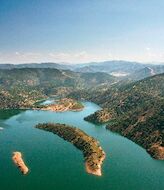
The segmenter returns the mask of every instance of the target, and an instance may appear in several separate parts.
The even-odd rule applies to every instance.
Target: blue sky
[[[100,61],[118,59],[145,62],[164,62],[164,0],[82,0],[0,0],[0,63],[46,62],[45,61],[80,63],[81,62]]]

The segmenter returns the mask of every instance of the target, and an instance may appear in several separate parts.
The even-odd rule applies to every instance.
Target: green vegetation
[[[78,109],[76,110],[84,108],[84,106],[81,102],[77,101],[74,101],[74,103],[72,107],[73,110],[75,110]]]
[[[67,70],[50,69],[48,68],[44,69],[30,68],[23,68],[21,69],[0,70],[0,108],[3,109],[9,108],[13,109],[20,108],[30,108],[38,101],[56,95],[61,97],[65,97],[70,93],[75,90],[82,89],[88,89],[96,85],[99,85],[105,82],[110,84],[117,79],[105,73],[91,73],[85,74],[81,73],[77,73]],[[81,104],[76,104],[78,108]]]
[[[160,159],[164,159],[163,151],[161,151],[164,146],[163,124],[164,118],[163,119],[164,93],[164,73],[135,82],[131,82],[131,80],[125,80],[118,82],[118,79],[106,73],[78,73],[68,70],[48,69],[50,68],[42,69],[38,69],[25,68],[21,69],[0,70],[0,109],[23,109],[36,108],[40,109],[45,107],[35,104],[38,101],[52,96],[65,97],[70,97],[79,100],[83,99],[95,102],[102,107],[102,109],[83,119],[91,122],[98,123],[106,123],[112,121],[115,123],[107,125],[107,128],[129,138],[130,139],[144,147],[153,157]],[[68,102],[62,102],[69,106],[67,107],[73,106],[73,110],[80,109],[84,106],[81,103],[76,101],[71,104]],[[147,68],[146,70],[138,72],[141,78],[145,76],[145,73],[150,72]]]
[[[43,105],[36,105],[34,109],[49,110],[57,112],[70,111],[80,111],[84,108],[83,104],[73,99],[67,98],[64,98],[56,100],[56,102],[51,104]]]
[[[117,132],[126,137],[132,140],[142,146],[150,153],[152,157],[159,159],[164,159],[164,124],[163,126],[164,116],[164,74],[160,74],[140,81],[124,85],[112,87],[111,88],[100,93],[101,94],[97,93],[93,99],[97,103],[103,107],[103,109],[85,118],[87,120],[93,122],[99,122],[103,123],[114,119],[115,121],[114,123],[107,125],[107,129]],[[109,117],[104,117],[109,114]]]
[[[98,141],[92,137],[91,137],[85,133],[81,130],[77,128],[65,124],[61,124],[55,123],[57,124],[49,123],[43,123],[45,124],[40,124],[36,125],[36,128],[42,129],[47,131],[52,132],[67,141],[70,142],[76,147],[83,152],[83,153],[85,160],[85,161],[89,167],[93,172],[94,175],[97,170],[101,170],[100,164],[101,165],[104,158],[105,158],[105,154],[101,147],[99,145]]]
[[[115,117],[113,114],[113,112],[112,112],[108,109],[102,109],[104,110],[97,111],[94,113],[84,118],[84,120],[94,122],[92,123],[100,124],[108,122],[110,119],[110,122],[112,118],[116,118]]]

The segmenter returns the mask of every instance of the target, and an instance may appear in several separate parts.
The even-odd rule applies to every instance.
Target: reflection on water
[[[13,116],[21,113],[22,111],[23,110],[10,109],[4,110],[0,109],[0,120],[4,120],[8,119]]]

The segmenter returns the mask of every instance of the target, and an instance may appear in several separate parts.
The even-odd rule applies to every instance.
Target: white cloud
[[[149,51],[152,49],[150,47],[146,47],[146,50]]]
[[[4,54],[0,55],[0,62],[3,63],[22,63],[41,62],[60,62],[77,63],[94,62],[99,61],[103,61],[107,60],[116,59],[111,56],[111,54],[102,54],[104,55],[98,54],[88,53],[84,51],[80,52],[71,53],[63,52],[59,52],[41,53],[43,54],[37,53],[39,54],[33,53],[21,53],[17,54],[13,53],[9,54]]]
[[[53,60],[55,60],[59,62],[65,62],[78,63],[94,61],[99,61],[110,60],[112,58],[111,54],[108,53],[108,54],[101,55],[88,53],[85,51],[79,51],[81,52],[69,53],[62,52],[54,53],[49,53],[49,56],[53,58]]]
[[[0,63],[25,63],[50,62],[54,62],[61,63],[59,62],[72,63],[80,63],[93,62],[97,62],[109,60],[126,60],[144,62],[164,62],[164,52],[160,52],[156,51],[149,47],[145,47],[143,52],[138,53],[140,52],[134,52],[134,54],[131,54],[127,52],[115,52],[115,54],[107,51],[105,52],[88,52],[85,50],[81,51],[69,52],[53,52],[55,51],[42,53],[38,52],[22,52],[18,51],[9,53],[2,53],[1,51],[0,58]]]
[[[15,55],[20,55],[20,53],[19,52],[15,52]]]

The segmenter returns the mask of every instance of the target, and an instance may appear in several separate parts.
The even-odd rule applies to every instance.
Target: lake
[[[28,111],[12,110],[0,111],[0,185],[0,189],[5,190],[9,189],[20,190],[32,190],[36,189],[43,190],[67,190],[122,190],[164,190],[164,161],[153,160],[144,149],[127,139],[111,132],[105,129],[105,125],[98,125],[92,124],[83,120],[84,117],[101,108],[97,105],[90,102],[83,102],[85,106],[84,110],[80,112],[71,112],[71,111],[59,113],[48,111],[36,111],[26,110]],[[44,122],[53,122],[64,123],[78,127],[90,135],[96,138],[106,153],[106,158],[102,167],[102,177],[92,175],[85,172],[85,167],[82,153],[70,143],[65,141],[56,135],[34,128],[35,125]],[[22,152],[25,162],[31,171],[27,175],[23,176],[11,160],[13,150]]]

